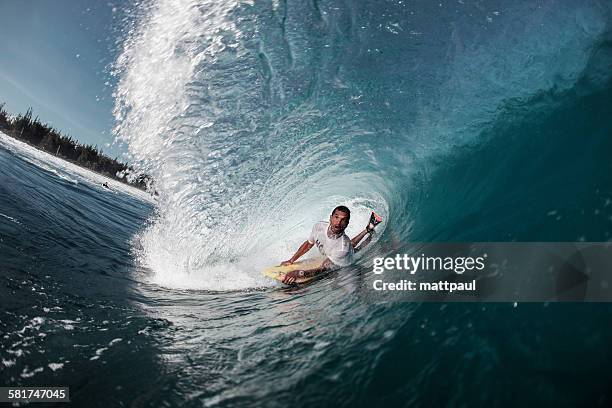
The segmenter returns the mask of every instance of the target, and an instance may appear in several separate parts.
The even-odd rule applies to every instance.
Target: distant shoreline
[[[106,184],[109,190],[115,193],[120,191],[153,204],[157,201],[156,195],[128,184],[116,180],[82,166],[80,166],[32,146],[7,134],[0,130],[0,152],[5,150],[11,153],[17,153],[18,157],[44,170],[48,170],[55,174],[60,178],[71,182],[76,185],[80,183],[83,178],[88,181],[97,185],[102,186]],[[64,174],[58,171],[66,170],[69,174]],[[76,176],[76,179],[71,176]]]
[[[4,103],[0,103],[0,131],[17,140],[24,142],[37,149],[109,178],[150,193],[154,195],[153,180],[148,174],[136,174],[132,166],[106,156],[97,146],[81,144],[70,136],[66,137],[50,126],[39,121],[38,116],[32,121],[32,108],[28,109],[25,115],[12,116],[4,110]]]

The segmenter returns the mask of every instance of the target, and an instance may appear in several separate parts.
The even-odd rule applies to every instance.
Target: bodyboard
[[[307,270],[316,268],[321,265],[325,258],[319,257],[317,258],[306,259],[302,261],[298,261],[290,265],[284,266],[275,266],[267,268],[261,272],[263,275],[281,282],[287,273],[296,270]],[[311,281],[320,277],[320,275],[316,275],[312,277],[297,278],[295,282],[297,284],[302,284]]]

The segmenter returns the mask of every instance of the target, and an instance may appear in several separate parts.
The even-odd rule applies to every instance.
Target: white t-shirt
[[[312,244],[316,245],[322,255],[330,259],[336,266],[346,266],[352,263],[354,251],[351,241],[348,236],[344,233],[339,237],[335,238],[335,237],[330,238],[327,233],[329,225],[329,222],[322,221],[314,224],[308,242]]]

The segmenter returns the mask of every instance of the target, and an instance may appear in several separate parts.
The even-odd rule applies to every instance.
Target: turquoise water
[[[73,404],[80,406],[306,406],[316,404],[342,406],[519,406],[610,406],[610,308],[607,304],[371,304],[364,285],[372,257],[404,251],[410,241],[609,241],[612,230],[612,148],[611,15],[609,2],[475,3],[385,2],[231,3],[158,1],[144,4],[125,23],[131,33],[122,39],[116,65],[116,137],[125,142],[134,162],[157,179],[157,201],[114,184],[107,190],[95,176],[38,155],[27,148],[0,138],[0,263],[3,283],[0,287],[0,379],[11,385],[70,385]],[[358,232],[374,208],[385,218],[373,246],[352,266],[304,288],[282,289],[259,275],[260,268],[290,257],[313,224],[341,202],[354,210],[348,235]]]

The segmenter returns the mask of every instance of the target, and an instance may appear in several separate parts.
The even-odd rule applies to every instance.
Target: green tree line
[[[143,190],[152,191],[152,178],[146,174],[135,175],[132,167],[115,159],[106,156],[97,146],[81,144],[69,136],[65,136],[52,127],[41,122],[38,117],[32,120],[32,108],[28,109],[25,115],[10,116],[4,108],[5,104],[0,105],[0,131],[10,136],[27,143],[39,149],[93,171]]]

